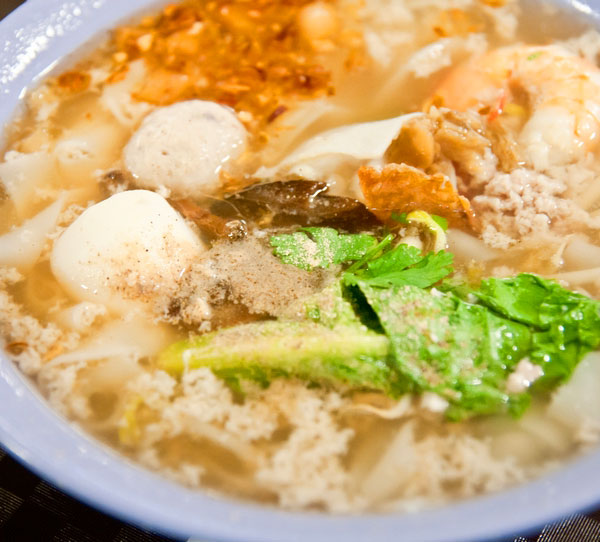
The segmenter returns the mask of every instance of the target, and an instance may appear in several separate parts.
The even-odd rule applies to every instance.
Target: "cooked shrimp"
[[[533,46],[517,45],[496,49],[475,57],[452,71],[436,90],[434,101],[447,107],[459,110],[475,109],[487,113],[490,121],[494,121],[497,117],[514,115],[524,120],[518,136],[518,141],[529,163],[537,169],[543,170],[553,165],[561,165],[575,162],[596,148],[600,133],[600,70],[585,60],[557,46]]]

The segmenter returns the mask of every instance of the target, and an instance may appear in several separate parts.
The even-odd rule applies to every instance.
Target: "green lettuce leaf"
[[[544,375],[534,383],[538,389],[554,387],[569,378],[575,367],[585,354],[600,347],[600,303],[581,294],[565,289],[556,282],[531,274],[524,273],[515,277],[502,279],[492,278],[483,281],[479,289],[471,291],[482,304],[510,319],[530,325],[536,332],[533,338],[534,346],[530,355],[530,360],[544,368]]]
[[[434,392],[448,402],[446,415],[453,420],[504,412],[519,414],[528,406],[533,393],[550,391],[568,379],[585,354],[600,347],[600,302],[566,289],[554,281],[526,273],[509,278],[488,278],[477,287],[451,278],[453,255],[445,250],[424,254],[412,245],[394,244],[398,237],[389,233],[381,241],[368,234],[344,235],[331,228],[305,228],[293,234],[272,236],[273,252],[284,262],[307,270],[352,262],[335,283],[316,295],[292,304],[279,321],[248,324],[218,331],[174,345],[159,358],[161,368],[178,375],[187,368],[207,366],[230,383],[248,378],[266,385],[274,377],[291,377],[347,389],[376,389],[395,397],[404,392]],[[523,360],[539,367],[539,376],[529,387],[509,386],[511,376]]]
[[[398,386],[395,372],[388,363],[389,353],[389,342],[385,336],[371,331],[359,324],[341,325],[330,327],[311,322],[267,321],[244,324],[174,343],[162,352],[158,359],[158,367],[174,375],[181,375],[185,370],[207,367],[238,389],[236,381],[251,380],[266,386],[273,378],[284,377],[301,379],[314,384],[336,385],[343,388],[380,390],[393,395]]]
[[[495,314],[482,305],[468,303],[451,294],[434,293],[415,286],[393,286],[388,289],[375,288],[367,283],[359,282],[358,286],[377,316],[389,340],[394,366],[398,372],[411,382],[414,392],[432,391],[446,399],[450,405],[446,415],[454,419],[521,408],[522,399],[506,392],[506,379],[518,362],[530,352],[532,344],[532,334],[527,326]]]

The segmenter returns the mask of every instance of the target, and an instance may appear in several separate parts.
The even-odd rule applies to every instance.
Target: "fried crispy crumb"
[[[361,166],[358,173],[361,188],[369,208],[384,218],[389,218],[392,211],[405,212],[420,210],[445,217],[452,226],[463,228],[473,228],[475,224],[475,219],[468,200],[459,195],[452,183],[444,176],[440,174],[429,175],[416,168],[403,164],[389,164],[379,171],[372,167]]]
[[[91,76],[87,73],[79,71],[70,71],[62,74],[57,78],[57,83],[61,90],[76,93],[83,92],[89,88],[91,81]]]
[[[141,24],[121,27],[115,32],[113,57],[117,63],[108,81],[113,82],[123,79],[126,66],[122,61],[143,58],[148,68],[148,77],[134,93],[136,99],[158,105],[168,105],[177,101],[196,98],[215,101],[251,115],[257,129],[271,121],[288,107],[283,102],[300,98],[313,98],[333,92],[329,74],[315,58],[317,52],[302,33],[299,20],[301,10],[310,0],[299,0],[271,2],[254,2],[217,0],[210,2],[188,0],[180,4],[166,6],[160,15],[144,19]]]

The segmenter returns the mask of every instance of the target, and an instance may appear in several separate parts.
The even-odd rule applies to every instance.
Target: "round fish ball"
[[[219,187],[219,173],[228,163],[241,155],[246,145],[246,131],[232,110],[211,101],[191,100],[158,109],[147,115],[124,149],[124,162],[126,167],[136,180],[136,184],[141,187],[155,190],[165,187],[173,194],[179,196],[199,197],[215,192]]]
[[[105,305],[113,311],[123,313],[138,308],[156,307],[164,297],[166,303],[170,295],[175,292],[186,270],[201,256],[206,248],[185,221],[167,202],[163,197],[153,192],[144,190],[133,190],[119,193],[87,209],[55,241],[51,255],[51,268],[58,281],[76,299]]]

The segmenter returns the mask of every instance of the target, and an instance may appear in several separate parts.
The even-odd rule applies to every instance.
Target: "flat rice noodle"
[[[29,153],[21,153],[17,151],[8,151],[4,157],[4,162],[0,163],[0,180],[14,205],[19,216],[23,217],[26,212],[28,204],[34,195],[36,188],[46,185],[51,178],[56,174],[56,169],[54,157],[44,151]]]
[[[490,247],[481,240],[476,237],[458,229],[452,229],[447,232],[448,250],[453,253],[458,260],[469,262],[472,260],[481,261],[487,261],[496,259],[502,255],[502,251]]]
[[[576,271],[567,272],[555,274],[550,277],[559,280],[568,282],[572,286],[579,286],[583,284],[591,284],[600,281],[600,266],[595,268],[587,269]]]
[[[128,128],[133,127],[138,124],[142,117],[152,110],[153,106],[146,102],[133,99],[131,95],[134,89],[142,83],[147,73],[144,60],[140,59],[129,63],[127,72],[122,81],[104,85],[100,98],[100,102],[105,109],[112,114],[117,121],[122,125]]]
[[[440,174],[429,175],[416,168],[403,164],[390,164],[379,170],[372,167],[362,166],[358,172],[361,188],[368,208],[382,220],[388,220],[393,212],[399,213],[420,210],[446,218],[450,226],[462,229],[477,230],[477,224],[469,201],[458,193],[448,178]]]
[[[589,212],[594,217],[599,216],[598,211],[590,212],[591,209],[597,208],[597,204],[600,199],[600,183],[595,182],[591,182],[585,183],[585,190],[582,190],[580,194],[575,197],[574,200],[581,208]],[[592,172],[592,179],[594,178]]]
[[[402,426],[376,460],[372,469],[361,484],[361,493],[373,504],[381,502],[397,493],[398,489],[410,478],[416,466],[417,459],[415,455],[415,438],[413,422],[409,421]]]
[[[600,267],[600,247],[587,241],[584,237],[574,236],[568,243],[563,252],[563,259],[566,268],[573,270],[583,270]]]
[[[348,406],[343,407],[343,411],[348,413],[355,414],[371,415],[382,419],[389,420],[399,419],[414,414],[412,406],[412,397],[407,395],[387,408],[377,406],[367,403],[354,403]]]
[[[132,319],[125,318],[107,324],[103,327],[90,339],[75,350],[57,356],[48,362],[48,366],[74,364],[84,362],[88,362],[119,357],[129,357],[138,359],[142,357],[155,355],[169,344],[172,338],[165,325],[160,327],[140,316]]]
[[[357,168],[362,164],[372,160],[382,160],[388,148],[398,135],[405,124],[412,119],[422,117],[422,113],[413,113],[379,121],[349,124],[320,133],[306,141],[274,167],[270,168],[261,168],[253,175],[258,178],[280,178],[291,174],[312,180],[329,180],[340,168],[347,167],[350,162]],[[314,173],[318,173],[319,177],[314,177]],[[308,172],[305,177],[304,171]]]
[[[381,158],[391,143],[397,136],[403,125],[415,117],[423,116],[419,113],[413,113],[379,121],[353,124],[332,129],[318,135],[307,141],[282,161],[280,167],[307,161],[317,157],[329,154],[338,154],[360,160],[371,160]]]
[[[405,94],[407,84],[413,83],[414,78],[423,79],[433,76],[441,70],[469,55],[486,49],[486,40],[484,34],[471,34],[466,37],[458,36],[442,38],[428,44],[414,52],[408,59],[404,60],[396,68],[393,75],[379,88],[375,90],[372,100],[377,103],[384,103],[392,101],[400,94]],[[418,1],[419,8],[425,8],[423,0]]]
[[[233,434],[212,424],[193,419],[193,417],[190,417],[185,420],[188,425],[186,433],[196,438],[204,438],[226,449],[238,457],[241,462],[251,468],[257,467],[258,453],[256,447]]]
[[[132,358],[128,358],[112,357],[87,369],[84,375],[78,385],[79,390],[87,395],[101,391],[108,392],[118,390],[121,386],[123,382],[127,382],[132,380],[140,374],[141,368]]]
[[[94,118],[94,124],[86,120],[65,131],[56,142],[53,155],[56,159],[57,170],[61,178],[62,183],[71,186],[84,186],[89,183],[89,177],[98,169],[103,169],[110,165],[119,154],[120,149],[126,140],[126,131],[108,114],[103,115],[97,114]]]
[[[64,205],[67,196],[63,196],[32,218],[26,221],[20,226],[0,236],[0,265],[4,265],[24,269],[32,267],[40,256],[48,236],[56,227],[59,215]]]
[[[488,421],[486,429],[482,432],[490,442],[496,456],[501,457],[505,457],[509,456],[514,457],[519,464],[524,465],[530,465],[541,461],[542,459],[540,452],[540,443],[536,436],[516,425],[513,419],[504,418],[500,420],[495,419]]]
[[[600,379],[600,352],[594,352],[587,355],[578,365],[570,380],[556,391],[547,411],[550,416],[573,428],[579,428],[584,422],[592,422],[600,426],[600,395],[597,390],[597,386]]]
[[[96,319],[105,316],[108,312],[107,308],[103,305],[85,301],[81,302],[63,309],[57,314],[57,320],[61,325],[73,330],[83,332],[93,324]],[[51,284],[55,284],[54,279]],[[57,284],[56,288],[60,288]]]
[[[550,450],[556,455],[567,454],[572,445],[570,436],[562,425],[557,423],[555,419],[549,419],[545,416],[534,416],[534,411],[532,411],[532,415],[523,417],[519,422],[519,427],[524,431],[528,433],[540,443],[533,448],[536,450],[544,449],[546,452]]]
[[[107,416],[99,419],[93,415],[85,420],[97,431],[113,429],[119,422],[127,405],[128,395],[115,392],[121,388],[123,382],[130,382],[140,375],[142,369],[135,359],[127,356],[123,357],[119,356],[106,359],[99,363],[82,369],[83,373],[79,376],[70,394],[72,398],[76,395],[89,402],[94,395],[105,395],[113,398],[112,410]]]
[[[521,418],[517,420],[505,415],[492,416],[474,421],[476,433],[480,438],[488,439],[495,457],[499,458],[512,457],[522,466],[536,466],[547,460],[549,451],[553,454],[561,454],[567,452],[572,443],[572,439],[564,425],[548,414],[545,403],[534,401],[533,405]]]
[[[262,158],[261,162],[268,164],[275,164],[281,161],[286,154],[299,142],[312,136],[324,120],[331,120],[331,118],[347,115],[347,112],[327,99],[319,99],[299,103],[298,105],[276,119],[271,126],[274,133],[269,144],[261,153]]]

